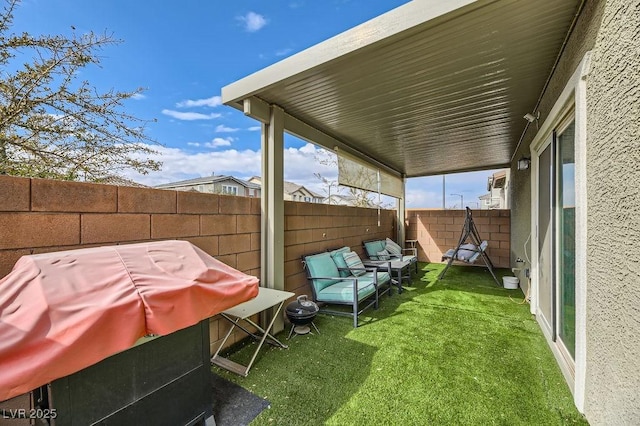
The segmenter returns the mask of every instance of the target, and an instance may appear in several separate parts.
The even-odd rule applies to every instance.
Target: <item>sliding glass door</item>
[[[554,191],[552,175],[552,168],[553,162],[552,149],[553,143],[549,143],[539,156],[538,196],[538,302],[539,314],[543,319],[549,333],[553,334],[553,297],[554,293],[553,286],[554,282],[553,275],[553,246],[552,242],[553,236],[552,227],[553,223],[552,218],[553,194]]]
[[[575,178],[575,128],[574,119],[570,117],[553,131],[542,150],[538,154],[538,174],[537,179],[538,193],[537,208],[538,292],[537,307],[543,323],[552,340],[571,366],[575,357]]]
[[[557,328],[558,338],[563,344],[571,359],[575,359],[575,255],[576,249],[575,238],[575,125],[573,119],[567,126],[558,133],[557,140],[558,159],[557,170],[558,201],[557,218],[557,240],[558,250],[557,254],[558,268],[557,274],[558,282],[557,294],[558,298],[557,315],[558,319]]]

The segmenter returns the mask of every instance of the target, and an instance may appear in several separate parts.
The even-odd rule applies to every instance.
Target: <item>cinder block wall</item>
[[[285,289],[298,295],[303,294],[311,296],[311,289],[307,282],[301,259],[303,255],[320,252],[330,249],[348,246],[354,251],[363,256],[362,242],[367,240],[393,238],[396,232],[396,213],[392,210],[381,210],[373,209],[331,205],[305,203],[286,201],[285,206],[285,233],[284,237],[285,251]]]
[[[140,188],[0,176],[0,277],[7,275],[17,260],[23,255],[98,246],[170,239],[187,240],[223,262],[245,273],[260,277],[260,199],[253,198]],[[211,320],[211,338],[213,348],[229,328],[226,321],[215,318]],[[236,335],[231,341],[245,336]]]
[[[260,277],[260,199],[200,193],[35,179],[0,176],[0,278],[8,274],[17,260],[24,255],[99,246],[169,239],[187,240],[223,262],[250,275]],[[395,234],[395,211],[381,210],[378,227],[378,210],[285,201],[285,288],[294,293],[312,295],[306,282],[301,260],[301,255],[347,245],[362,254],[362,240],[391,237]],[[230,327],[226,321],[215,318],[210,323],[211,347],[214,351]],[[229,345],[246,336],[241,332],[230,339]]]
[[[462,233],[466,215],[466,210],[407,209],[407,218],[406,238],[418,240],[417,246],[418,250],[418,257],[420,261],[440,263],[442,254],[451,248],[455,248]],[[489,242],[487,253],[495,267],[510,268],[510,210],[473,210],[473,219],[481,239]],[[476,263],[482,265],[482,261]]]

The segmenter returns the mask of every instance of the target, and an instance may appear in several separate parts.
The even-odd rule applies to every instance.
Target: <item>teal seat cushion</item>
[[[378,286],[386,285],[391,279],[390,273],[386,272],[377,272],[377,282]],[[366,274],[358,278],[367,278],[372,279],[373,275],[373,272],[367,272]]]
[[[391,259],[391,257],[390,253],[386,250],[381,250],[383,251],[377,252],[378,260],[387,260]]]
[[[340,277],[338,269],[329,252],[306,256],[305,261],[311,283],[314,287],[317,294],[325,288],[338,282]],[[337,277],[334,279],[312,279],[315,277]]]
[[[377,282],[379,286],[382,285],[387,284],[391,279],[391,277],[389,273],[387,272],[377,272]]]
[[[385,240],[377,240],[375,241],[369,241],[364,243],[365,249],[369,258],[374,260],[378,260],[378,256],[377,253],[385,249]]]
[[[354,291],[353,280],[344,280],[324,288],[317,293],[317,301],[340,303],[353,303],[354,299]],[[357,282],[358,301],[360,301],[375,293],[375,288],[373,284],[373,279],[368,277],[358,277]]]
[[[417,261],[417,260],[416,256],[410,255],[406,255],[402,256],[402,258],[403,261],[409,261],[407,262],[413,263]]]
[[[344,277],[351,275],[349,271],[345,268],[348,268],[347,264],[344,259],[343,255],[351,251],[349,247],[346,246],[332,251],[331,250],[330,254],[339,271],[339,276]]]

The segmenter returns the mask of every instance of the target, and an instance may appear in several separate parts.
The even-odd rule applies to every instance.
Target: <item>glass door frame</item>
[[[552,202],[552,215],[554,223],[552,226],[553,240],[553,249],[552,249],[554,277],[552,302],[554,311],[552,339],[566,362],[566,366],[570,369],[571,374],[575,379],[575,359],[560,336],[561,300],[561,292],[564,290],[561,284],[563,271],[561,269],[562,262],[561,241],[562,236],[561,233],[562,210],[561,199],[562,160],[560,156],[561,147],[559,145],[558,135],[562,135],[569,127],[573,123],[575,127],[575,111],[571,110],[569,114],[563,118],[553,132],[552,153],[552,176],[554,188],[554,192]],[[574,159],[575,155],[575,136],[574,138]],[[574,180],[574,190],[577,190]]]
[[[591,52],[587,52],[551,108],[530,145],[532,163],[530,179],[531,197],[531,301],[530,305],[531,313],[535,315],[560,368],[574,396],[574,402],[580,412],[584,412],[584,402],[586,379],[587,347],[586,342],[587,255],[587,172],[586,168],[587,158],[587,79],[589,75]],[[575,139],[574,144],[575,166],[575,267],[575,355],[572,363],[567,363],[567,350],[554,336],[555,325],[549,324],[541,320],[538,309],[539,298],[538,277],[539,272],[538,237],[538,202],[539,190],[538,186],[540,169],[539,156],[552,141],[555,129],[563,129],[572,114],[575,120]]]
[[[554,230],[555,218],[553,214],[555,193],[554,177],[552,173],[555,160],[555,152],[554,148],[555,132],[551,131],[545,138],[536,151],[532,152],[533,173],[532,178],[536,183],[531,185],[534,191],[532,207],[536,213],[532,226],[533,231],[532,236],[532,268],[531,275],[535,295],[531,300],[531,310],[536,317],[547,339],[552,341],[556,341],[555,330],[555,289],[556,275],[551,273],[555,270],[556,258],[554,254],[555,249],[554,238]],[[541,256],[541,234],[550,235],[551,241],[546,254],[545,265]],[[542,197],[549,200],[545,217],[540,213],[540,202]],[[539,185],[543,174],[548,176],[548,187],[546,193]],[[541,158],[548,149],[548,157],[549,169],[540,170],[544,162]],[[549,289],[542,289],[543,272],[548,283]],[[540,229],[540,220],[545,220],[549,227],[545,230]],[[542,267],[548,267],[549,271],[541,271]],[[546,306],[547,302],[551,306]],[[544,290],[547,294],[543,295]]]

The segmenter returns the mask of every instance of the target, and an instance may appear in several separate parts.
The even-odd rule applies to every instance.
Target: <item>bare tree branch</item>
[[[20,0],[5,0],[5,6],[0,15],[0,174],[4,174],[78,180],[99,180],[130,168],[141,173],[159,169],[161,164],[150,157],[157,152],[152,147],[157,143],[145,135],[146,126],[152,121],[138,118],[126,112],[123,103],[143,90],[139,89],[130,92],[111,90],[101,93],[87,81],[78,81],[79,71],[87,65],[100,65],[99,50],[120,42],[111,35],[90,33],[79,36],[74,34],[70,37],[59,35],[33,36],[27,33],[17,34],[10,33],[14,10],[19,4]]]

